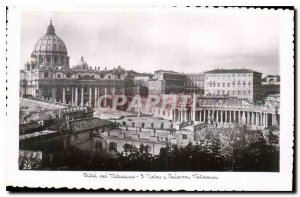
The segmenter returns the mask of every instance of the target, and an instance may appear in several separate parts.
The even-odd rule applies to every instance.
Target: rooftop
[[[71,131],[75,133],[92,129],[95,129],[101,127],[106,126],[112,123],[109,121],[94,117],[90,118],[88,118],[71,121],[69,122]]]
[[[214,73],[218,74],[223,73],[260,73],[251,69],[247,69],[243,68],[241,69],[215,69],[210,71],[204,72],[207,73]]]
[[[171,73],[179,73],[172,70],[163,70],[161,69],[159,70],[154,71],[154,73],[160,72]]]

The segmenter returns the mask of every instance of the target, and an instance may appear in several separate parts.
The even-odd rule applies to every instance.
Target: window
[[[45,72],[44,74],[44,78],[48,78],[48,72]]]
[[[56,64],[58,61],[57,57],[54,57],[54,63]]]
[[[222,87],[225,87],[225,83],[222,83]]]
[[[111,79],[111,76],[109,74],[108,78]]]
[[[117,143],[113,142],[110,142],[109,145],[109,149],[110,151],[114,150],[117,151]]]
[[[57,78],[61,78],[61,75],[59,74],[58,73]]]
[[[217,87],[220,87],[220,83],[217,83]]]
[[[227,83],[227,87],[230,87],[230,83]]]
[[[82,75],[78,75],[78,78],[82,77],[80,76]]]
[[[187,134],[183,134],[182,137],[183,140],[186,140],[187,138]]]
[[[121,78],[119,73],[118,75],[118,79],[120,79]]]
[[[126,143],[125,145],[124,143],[123,149],[124,147],[124,152],[128,152],[130,150],[131,146],[131,145]]]
[[[96,149],[98,149],[102,150],[102,142],[98,141],[96,143]]]

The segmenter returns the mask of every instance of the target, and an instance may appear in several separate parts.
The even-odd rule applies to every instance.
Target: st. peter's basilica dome
[[[55,30],[51,20],[50,23],[47,29],[47,33],[40,38],[36,43],[35,45],[31,56],[36,59],[36,62],[40,65],[48,65],[56,67],[61,67],[68,68],[69,66],[69,58],[67,55],[67,49],[63,41],[60,37],[55,34]]]

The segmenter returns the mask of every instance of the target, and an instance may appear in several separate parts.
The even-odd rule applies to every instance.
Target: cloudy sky
[[[65,42],[70,58],[70,66],[76,65],[82,55],[91,67],[98,66],[102,69],[106,67],[110,69],[118,65],[141,72],[152,72],[159,69],[165,69],[188,73],[193,72],[201,72],[216,68],[250,68],[266,74],[279,74],[279,24],[278,17],[273,14],[242,14],[243,12],[232,13],[220,12],[204,12],[200,10],[196,12],[183,11],[161,12],[157,11],[147,12],[134,12],[130,11],[116,12],[31,12],[22,13],[21,38],[21,68],[29,58],[35,43],[45,33],[51,18],[57,34]]]

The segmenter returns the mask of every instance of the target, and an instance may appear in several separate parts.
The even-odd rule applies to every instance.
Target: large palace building
[[[41,99],[50,100],[55,102],[59,102],[76,106],[85,105],[94,107],[96,104],[96,99],[101,95],[106,93],[111,95],[118,94],[126,94],[125,85],[126,72],[119,66],[111,70],[102,70],[98,67],[91,68],[87,63],[82,56],[80,60],[76,66],[70,68],[69,63],[69,58],[66,46],[61,38],[56,35],[54,27],[51,21],[46,33],[39,39],[34,46],[31,56],[31,60],[25,64],[25,69],[21,71],[20,97],[31,96]]]
[[[262,99],[262,92],[261,81],[262,73],[257,72],[250,69],[217,69],[205,72],[205,95],[229,96],[233,96],[241,99],[245,99],[251,102],[258,101]]]

